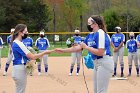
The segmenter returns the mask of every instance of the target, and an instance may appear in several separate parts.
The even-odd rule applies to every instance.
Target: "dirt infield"
[[[42,72],[41,76],[38,76],[37,74],[37,70],[36,68],[32,76],[28,76],[28,80],[27,84],[26,93],[87,93],[85,85],[84,80],[82,73],[83,68],[81,66],[80,75],[78,76],[76,76],[76,68],[74,71],[73,76],[68,76],[71,59],[70,57],[49,57],[49,61],[48,59],[49,65],[49,74],[47,77],[44,72],[44,67],[42,63]],[[108,93],[140,93],[140,77],[136,77],[136,73],[134,65],[132,75],[128,80],[110,80],[109,88],[108,89]],[[14,84],[14,82],[11,77],[11,72],[12,66],[11,64],[7,76],[2,76],[6,59],[7,58],[2,58],[2,67],[0,71],[0,93],[15,93]],[[88,86],[90,92],[88,93],[93,93],[93,78],[92,80],[93,75],[93,71],[91,70],[89,70],[85,67],[84,66],[85,70],[86,79]],[[125,61],[125,76],[127,76],[128,72],[127,57],[124,57]],[[119,69],[120,68],[119,64],[118,67]],[[120,72],[118,68],[118,71],[116,72]]]

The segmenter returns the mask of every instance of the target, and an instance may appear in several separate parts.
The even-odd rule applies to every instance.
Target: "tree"
[[[39,0],[29,0],[31,1],[27,1],[23,3],[22,8],[22,12],[24,16],[24,20],[26,21],[26,25],[27,24],[29,29],[34,32],[35,31],[39,31],[43,29],[48,30],[48,26],[47,25],[50,20],[51,20],[51,16],[50,14],[49,7],[45,4],[41,4],[43,3]]]

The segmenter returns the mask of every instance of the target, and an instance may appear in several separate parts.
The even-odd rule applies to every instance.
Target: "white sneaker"
[[[41,72],[38,72],[38,76],[42,75],[41,74]]]
[[[76,73],[76,76],[79,76],[79,73]]]
[[[69,76],[72,76],[72,73],[69,73]]]
[[[45,73],[48,77],[48,72],[46,72]]]
[[[6,76],[7,74],[6,70],[5,72],[4,70],[3,76]]]

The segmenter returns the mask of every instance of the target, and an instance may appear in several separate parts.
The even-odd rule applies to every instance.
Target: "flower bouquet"
[[[28,60],[28,62],[26,64],[26,68],[27,74],[32,75],[33,72],[35,68],[35,64],[36,62],[40,62],[40,59],[39,58],[35,60]],[[36,48],[28,47],[28,49],[31,53],[35,54],[38,53],[38,49]]]
[[[68,38],[66,42],[66,45],[69,47],[73,46],[74,42],[74,38],[72,37],[70,38]]]

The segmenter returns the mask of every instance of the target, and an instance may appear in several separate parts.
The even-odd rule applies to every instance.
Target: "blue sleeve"
[[[89,33],[85,38],[84,42],[87,46],[88,44]]]

